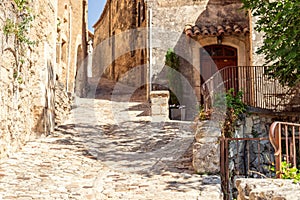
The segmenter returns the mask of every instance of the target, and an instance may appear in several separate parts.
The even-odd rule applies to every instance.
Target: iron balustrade
[[[292,167],[298,167],[299,169],[300,159],[300,124],[284,122],[280,122],[276,121],[278,122],[273,122],[270,128],[269,134],[269,138],[271,143],[275,150],[275,168],[276,172],[281,172],[281,164],[283,160],[292,165]],[[281,178],[281,173],[277,173],[277,178]]]
[[[229,200],[234,198],[232,193],[234,185],[233,180],[238,177],[240,178],[242,177],[246,178],[253,177],[256,175],[260,177],[271,177],[271,173],[266,174],[265,171],[271,166],[272,158],[272,148],[270,143],[269,145],[269,138],[230,138],[220,137],[220,165],[221,183],[223,195],[223,200]],[[239,149],[243,149],[242,153]]]
[[[292,101],[296,94],[299,93],[299,89],[291,88],[286,86],[282,86],[279,81],[271,78],[265,74],[265,68],[262,66],[229,66],[224,68],[223,68],[217,72],[202,84],[201,85],[201,94],[202,104],[205,110],[213,108],[217,96],[223,93],[224,95],[229,89],[233,88],[235,92],[242,91],[243,95],[242,99],[245,104],[252,107],[257,108],[266,109],[275,112],[292,111],[293,109]]]

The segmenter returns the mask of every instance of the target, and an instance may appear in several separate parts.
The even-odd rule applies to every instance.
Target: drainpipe
[[[152,58],[153,60],[152,44],[152,9],[150,6],[149,11],[149,88],[150,86],[149,90],[151,93],[152,89],[152,84],[153,68],[153,63]]]
[[[69,74],[71,73],[69,73],[71,62],[71,48],[72,36],[71,38],[72,32],[72,6],[70,6],[69,9],[69,37],[68,52],[68,59],[66,79],[66,92],[70,91],[69,90]]]

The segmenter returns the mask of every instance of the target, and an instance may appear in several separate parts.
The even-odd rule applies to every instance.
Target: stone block
[[[220,166],[219,159],[220,161],[219,144],[214,142],[212,143],[194,143],[193,150],[193,164],[194,170],[198,173],[204,174],[205,173],[211,174],[215,174],[219,172],[220,170]]]
[[[245,125],[244,132],[246,134],[251,134],[252,133],[253,121],[251,117],[246,117],[245,121]]]
[[[168,103],[169,97],[169,91],[152,91],[151,93],[150,91],[151,107],[152,117],[152,121],[158,122],[163,121],[165,121],[169,119],[169,107]]]
[[[220,128],[217,127],[217,124],[211,121],[205,121],[198,125],[196,130],[195,137],[196,141],[198,141],[203,138],[208,137],[217,137],[221,136],[221,132]]]
[[[206,144],[210,143],[215,144],[213,143],[218,143],[219,140],[218,137],[204,137],[197,140],[197,142],[201,144]]]
[[[215,174],[219,172],[220,170],[220,162],[219,164],[220,156],[220,151],[219,138],[221,135],[221,131],[217,123],[210,120],[206,121],[204,121],[199,123],[196,130],[195,137],[195,141],[196,141],[193,146],[193,166],[196,172],[199,173],[204,173]]]
[[[295,184],[294,185],[293,180],[281,179],[264,179],[242,178],[236,180],[236,184],[238,191],[238,200],[255,200],[259,199],[270,200],[299,200],[300,194],[300,186],[299,184]]]

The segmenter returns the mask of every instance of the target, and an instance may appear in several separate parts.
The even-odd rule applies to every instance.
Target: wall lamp
[[[223,36],[224,35],[220,35],[218,36],[217,37],[217,44],[221,45],[222,44]]]

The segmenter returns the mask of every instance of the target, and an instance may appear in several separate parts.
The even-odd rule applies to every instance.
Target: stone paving
[[[0,199],[101,199],[144,200],[148,199],[165,200],[172,199],[184,200],[205,199],[210,200],[221,199],[220,190],[220,181],[218,176],[207,176],[194,174],[191,165],[191,147],[193,140],[192,124],[188,122],[182,122],[170,121],[152,124],[150,116],[139,116],[142,111],[130,109],[139,105],[139,103],[114,102],[106,100],[76,99],[72,112],[72,116],[50,136],[41,138],[27,143],[21,151],[6,159],[1,160],[0,167]]]

